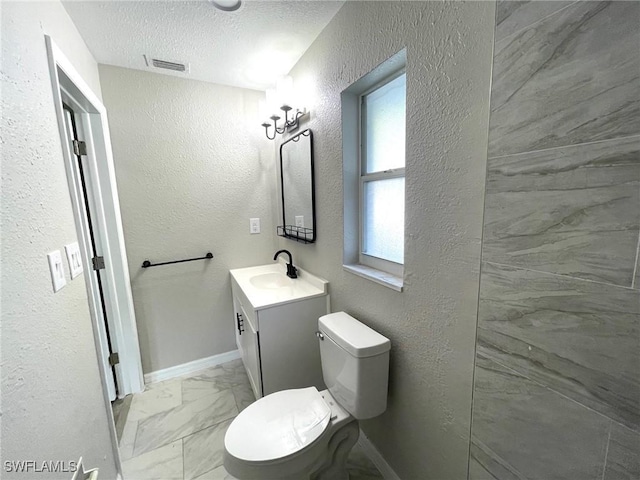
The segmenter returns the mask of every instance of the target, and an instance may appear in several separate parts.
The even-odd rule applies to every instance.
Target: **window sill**
[[[344,270],[361,277],[372,281],[386,287],[399,292],[403,292],[403,278],[395,275],[360,264],[351,264],[349,265],[342,265]]]

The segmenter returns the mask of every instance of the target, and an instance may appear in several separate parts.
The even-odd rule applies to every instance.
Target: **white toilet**
[[[320,317],[318,336],[320,347],[323,377],[328,389],[320,392],[314,387],[275,392],[254,402],[238,415],[230,425],[225,436],[224,468],[232,475],[240,479],[288,479],[292,480],[309,479],[347,479],[346,460],[359,435],[358,419],[368,419],[379,415],[386,410],[390,340],[343,312],[338,312]]]

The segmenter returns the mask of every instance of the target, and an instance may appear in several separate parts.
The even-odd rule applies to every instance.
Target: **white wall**
[[[362,428],[401,478],[447,480],[466,479],[478,293],[484,183],[486,162],[490,74],[495,5],[491,2],[347,2],[293,69],[295,88],[303,88],[307,107],[312,111],[309,125],[314,132],[316,167],[318,242],[310,246],[282,239],[280,245],[292,250],[296,264],[329,280],[333,311],[345,310],[392,339],[388,411],[381,417],[362,423]],[[343,223],[342,182],[341,91],[405,46],[407,50],[407,91],[406,236],[404,290],[401,294],[342,270]]]
[[[19,460],[76,462],[82,454],[87,467],[100,467],[100,478],[111,479],[116,477],[116,464],[108,428],[110,419],[103,397],[84,280],[80,276],[71,282],[67,268],[67,286],[56,294],[52,292],[46,254],[76,240],[76,234],[64,167],[47,62],[44,35],[49,34],[99,97],[100,93],[97,66],[60,2],[3,2],[1,23],[2,147],[2,292],[1,356],[2,382],[2,429],[1,458],[2,478],[14,478],[4,472],[5,461]],[[70,473],[46,474],[47,478],[70,478]],[[43,475],[31,473],[23,477]]]
[[[114,158],[144,371],[151,372],[235,349],[233,314],[228,270],[232,268],[270,263],[276,250],[274,208],[277,212],[276,197],[270,192],[276,183],[273,143],[266,140],[258,116],[258,102],[264,98],[264,93],[100,64],[100,77],[111,130]],[[204,255],[208,250],[214,254],[213,260],[141,269],[145,258],[157,262]],[[249,217],[261,217],[262,234],[249,235]]]

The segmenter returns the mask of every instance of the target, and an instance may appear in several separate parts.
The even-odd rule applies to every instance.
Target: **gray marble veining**
[[[518,32],[524,28],[528,27],[550,15],[571,4],[577,0],[562,1],[554,0],[550,1],[530,0],[517,1],[511,0],[498,0],[496,8],[496,21],[495,40],[499,41],[510,35]]]
[[[636,429],[640,428],[640,303],[640,291],[516,268],[484,263],[482,269],[478,329],[478,351],[519,372],[607,416]]]
[[[236,477],[234,477],[225,470],[223,466],[220,466],[203,474],[199,476],[193,480],[236,480]]]
[[[247,385],[246,375],[242,376],[237,373],[235,367],[228,367],[217,366],[217,367],[208,369],[195,375],[182,379],[182,396],[184,402],[189,402],[210,394],[216,393],[236,387]]]
[[[171,410],[160,413],[140,421],[134,448],[134,455],[138,455],[194,433],[225,420],[235,417],[238,413],[233,395],[230,390],[225,390],[219,393],[215,393],[181,405]]]
[[[473,436],[470,446],[469,471],[469,480],[526,480],[526,478],[505,460],[498,455],[498,454],[477,438]]]
[[[494,478],[507,479],[564,479],[601,480],[604,466],[610,420],[549,389],[544,387],[478,354],[476,361],[474,405],[472,432],[473,480]]]
[[[639,234],[638,245],[638,250],[636,254],[636,261],[635,278],[633,286],[636,289],[640,290],[640,236]]]
[[[133,457],[133,454],[138,424],[138,421],[134,420],[128,419],[124,427],[123,434],[119,442],[119,451],[121,460],[124,461],[129,459]]]
[[[640,136],[489,159],[488,163],[483,246],[483,260],[630,287],[632,283],[640,223]]]
[[[613,422],[612,426],[608,450],[607,459],[603,480],[635,480],[640,479],[640,434],[617,424]]]
[[[526,152],[562,146],[635,135],[640,134],[640,55],[634,54],[640,46],[640,2],[613,1],[609,2],[580,1],[508,37],[495,42],[489,144],[489,157]],[[547,8],[544,2],[538,8]],[[538,2],[532,2],[535,8]]]
[[[123,462],[123,472],[125,480],[183,480],[183,460],[182,441],[178,440],[157,449],[127,460]]]
[[[180,380],[173,379],[167,381],[146,385],[144,391],[133,396],[129,413],[128,419],[138,421],[150,417],[157,414],[174,408],[180,406],[182,402],[181,391],[181,384]]]
[[[232,391],[235,399],[237,408],[239,412],[243,410],[252,403],[256,400],[251,387],[249,383],[241,385],[232,387]]]
[[[223,464],[224,446],[224,437],[231,420],[206,428],[184,439],[184,474],[185,480],[190,480],[216,468]]]

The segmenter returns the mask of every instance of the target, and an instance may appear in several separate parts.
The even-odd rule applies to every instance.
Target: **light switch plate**
[[[66,281],[62,259],[61,252],[57,250],[47,254],[53,288],[54,293],[58,291],[66,285]]]
[[[77,242],[73,243],[65,246],[65,250],[69,266],[71,279],[73,279],[80,275],[83,271],[82,259],[80,255],[79,246]]]
[[[259,234],[261,230],[260,227],[260,218],[250,218],[250,233],[253,234]]]
[[[296,215],[295,217],[295,221],[296,227],[304,227],[304,215]]]

